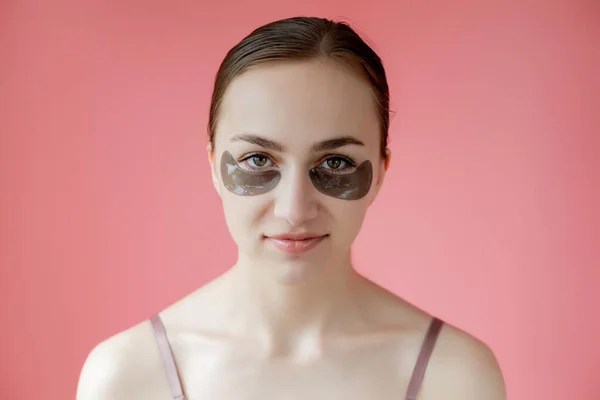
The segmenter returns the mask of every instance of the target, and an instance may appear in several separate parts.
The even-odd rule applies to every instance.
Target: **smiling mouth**
[[[272,243],[278,250],[288,253],[293,254],[308,252],[317,246],[330,235],[327,234],[323,235],[308,233],[302,234],[284,234],[273,236],[264,236],[264,239],[268,242]]]

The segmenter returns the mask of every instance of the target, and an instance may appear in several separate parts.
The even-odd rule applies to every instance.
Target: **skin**
[[[221,198],[227,224],[238,249],[238,262],[226,273],[161,312],[187,395],[191,399],[232,400],[306,399],[341,400],[403,399],[426,330],[431,320],[431,316],[359,275],[351,266],[350,249],[368,209],[377,196],[390,163],[390,152],[384,159],[380,156],[378,121],[372,94],[367,83],[350,71],[328,60],[258,66],[234,79],[223,101],[214,148],[207,147],[214,187]],[[83,366],[77,392],[77,400],[113,400],[138,398],[164,400],[172,398],[149,321],[144,321],[100,343],[92,350]],[[505,400],[504,380],[494,356],[485,344],[450,324],[444,325],[428,367],[418,400]],[[311,185],[307,170],[324,162],[324,157],[330,153],[347,155],[358,163],[370,159],[374,168],[372,190],[363,198],[348,202],[321,194]],[[268,154],[270,160],[252,159],[281,172],[281,182],[268,193],[250,197],[236,195],[225,189],[219,175],[219,158],[226,149],[238,160],[245,154],[258,151]],[[308,253],[291,255],[275,248],[262,235],[310,231],[329,236]],[[342,136],[350,136],[364,145],[349,144],[327,152],[311,152],[311,145]],[[282,145],[280,150],[269,149],[239,139],[243,135],[256,135]]]

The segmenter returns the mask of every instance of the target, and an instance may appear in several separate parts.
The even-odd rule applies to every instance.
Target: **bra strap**
[[[416,400],[420,388],[424,377],[427,366],[444,322],[437,318],[433,318],[430,324],[422,344],[421,349],[410,380],[405,398],[405,400]]]
[[[156,314],[150,319],[156,340],[161,356],[166,373],[168,381],[174,400],[186,400],[183,391],[180,379],[175,362],[172,351],[170,347],[164,325],[158,314]]]

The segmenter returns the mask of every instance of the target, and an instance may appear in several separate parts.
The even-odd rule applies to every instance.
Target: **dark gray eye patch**
[[[360,164],[354,172],[341,174],[339,173],[333,173],[321,168],[313,168],[309,171],[309,175],[314,187],[320,192],[326,195],[340,199],[347,200],[357,200],[362,198],[367,195],[371,188],[373,173],[372,163],[367,160]]]
[[[237,163],[234,158],[229,152],[225,151],[222,155],[220,169],[221,173],[221,177],[226,188],[233,193],[242,196],[253,196],[263,194],[271,190],[276,186],[282,176],[278,170],[254,171],[249,171],[240,167]]]

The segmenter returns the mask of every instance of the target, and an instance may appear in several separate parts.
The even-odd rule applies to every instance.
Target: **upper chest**
[[[409,350],[404,354],[396,348],[385,346],[380,346],[349,351],[326,358],[304,363],[297,363],[284,359],[259,360],[250,356],[251,352],[236,352],[230,353],[189,350],[186,354],[179,357],[179,366],[180,374],[188,400],[210,399],[215,400],[298,400],[312,399],[342,400],[403,399],[412,370],[415,355]]]

